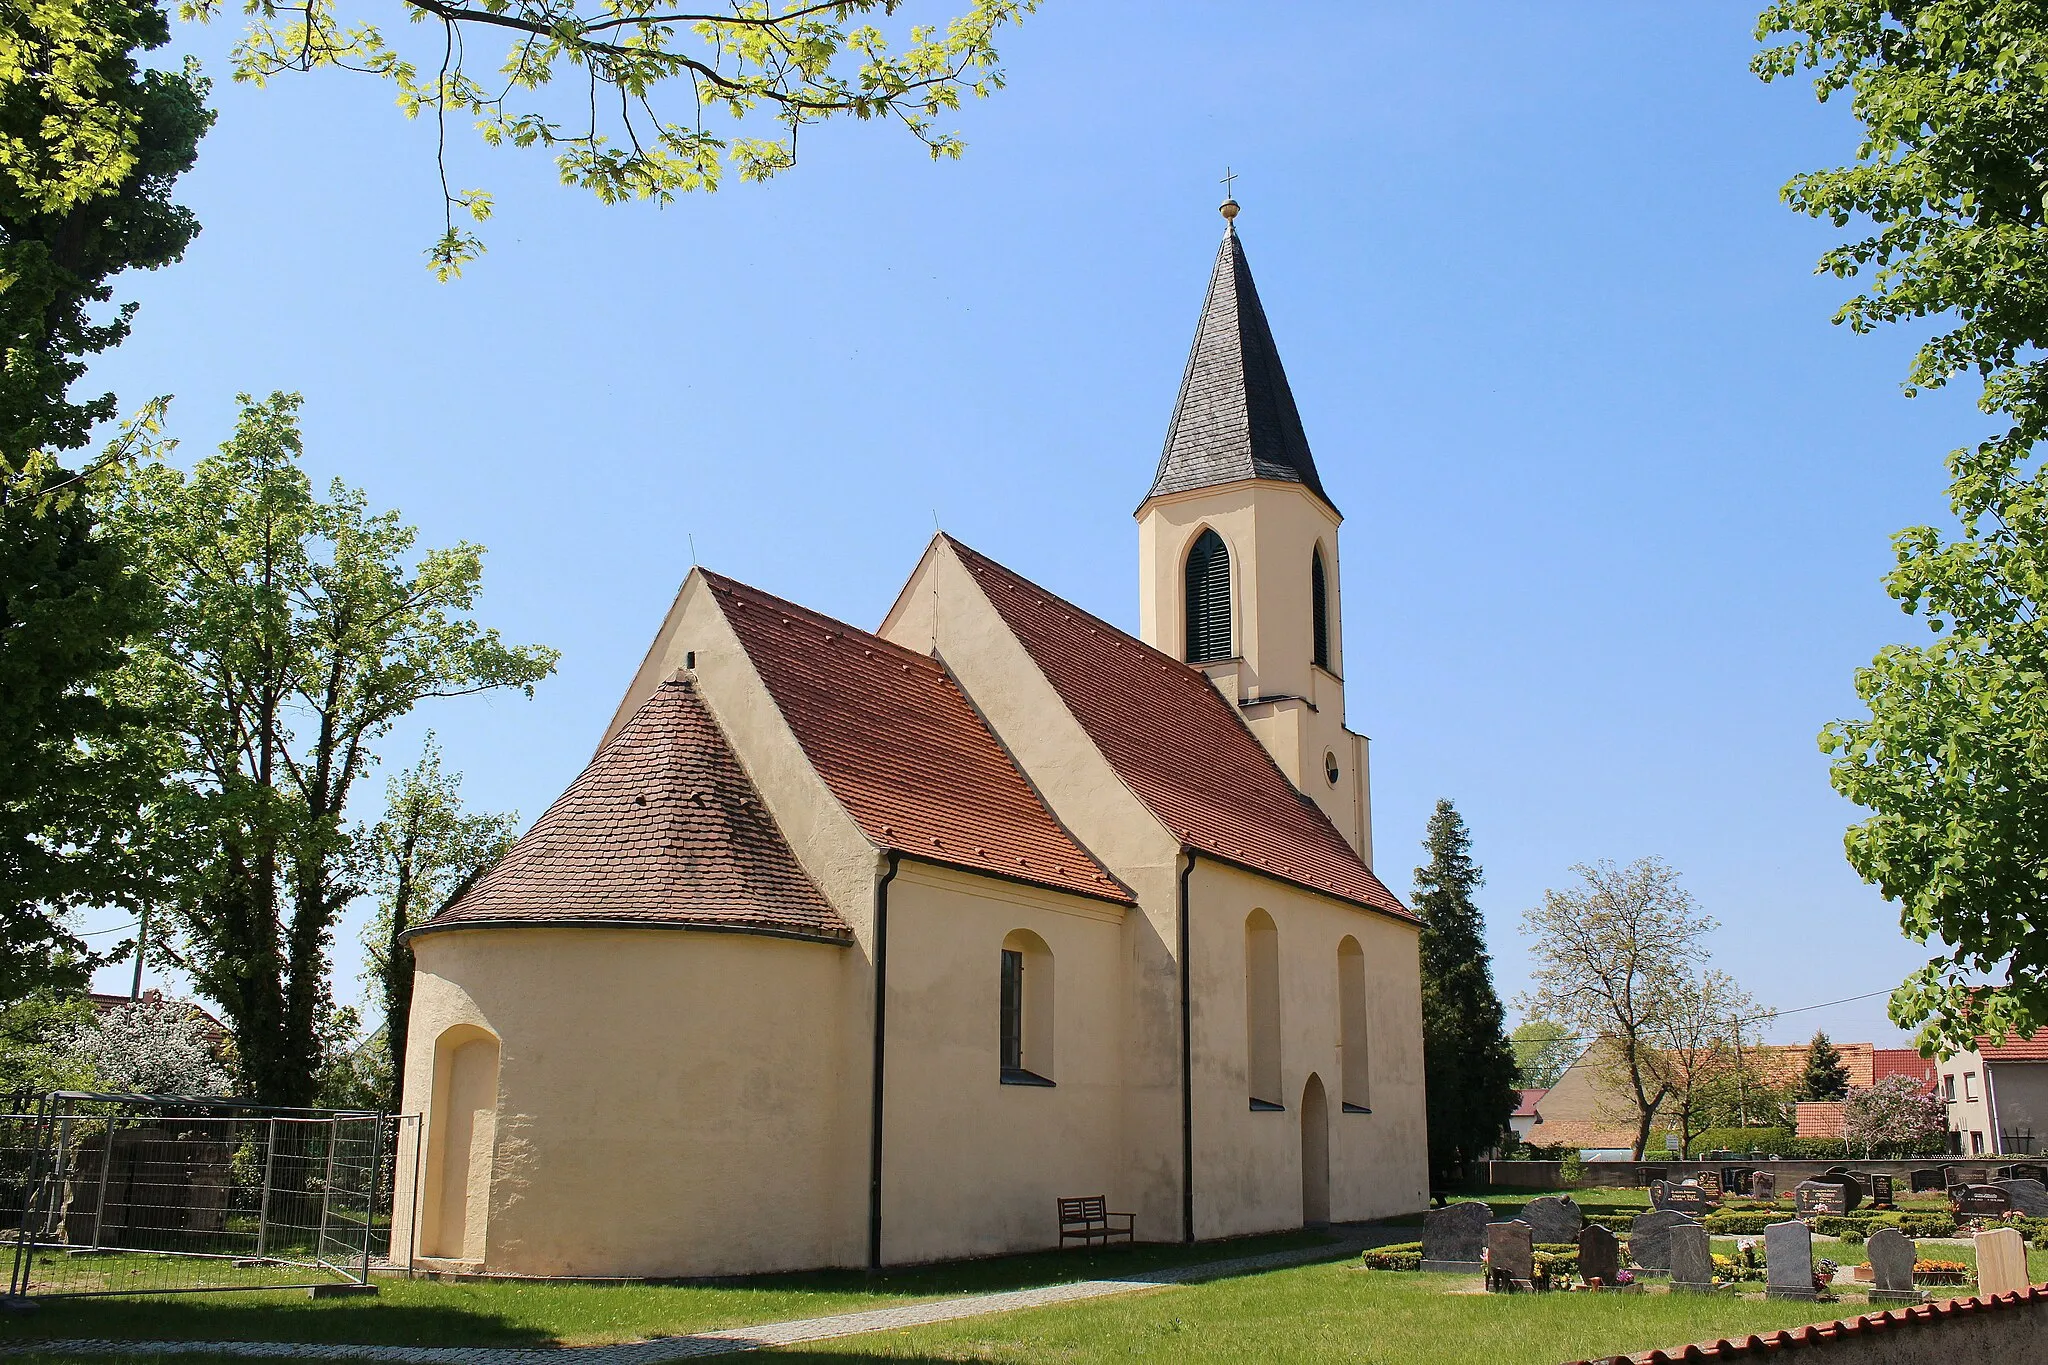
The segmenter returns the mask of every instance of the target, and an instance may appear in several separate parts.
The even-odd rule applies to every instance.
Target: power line
[[[76,937],[85,938],[100,936],[128,931],[137,928],[138,921],[110,928],[78,934]]]
[[[1790,1009],[1764,1011],[1755,1015],[1728,1021],[1735,1026],[1776,1019],[1788,1015],[1803,1013],[1892,994],[1891,987],[1844,998]],[[1510,1039],[1511,1044],[1520,1047],[1542,1047],[1562,1043],[1589,1043],[1597,1040],[1598,1035],[1559,1035],[1554,1037],[1534,1039]]]

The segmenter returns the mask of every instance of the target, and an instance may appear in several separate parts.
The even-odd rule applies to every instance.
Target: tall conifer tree
[[[1501,1142],[1517,1103],[1515,1055],[1505,1029],[1505,1012],[1495,990],[1483,937],[1483,917],[1472,897],[1485,878],[1471,856],[1469,831],[1450,800],[1440,798],[1427,827],[1428,864],[1415,871],[1414,907],[1423,924],[1421,943],[1426,1101],[1431,1184],[1439,1188],[1455,1180],[1467,1165]]]
[[[1800,1098],[1815,1101],[1846,1099],[1849,1089],[1848,1068],[1840,1053],[1824,1031],[1818,1031],[1810,1043],[1799,1087]]]

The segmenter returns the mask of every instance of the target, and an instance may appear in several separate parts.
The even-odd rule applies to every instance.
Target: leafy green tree
[[[1546,1089],[1556,1084],[1558,1080],[1585,1049],[1585,1043],[1574,1036],[1566,1026],[1550,1019],[1531,1019],[1516,1027],[1509,1038],[1517,1060],[1517,1085],[1524,1088]]]
[[[1675,1088],[1662,1051],[1680,1027],[1689,983],[1706,963],[1705,936],[1716,926],[1679,883],[1677,872],[1652,856],[1620,869],[1608,862],[1573,867],[1581,885],[1545,891],[1543,904],[1524,913],[1523,928],[1532,937],[1533,989],[1521,999],[1525,1012],[1558,1020],[1580,1035],[1597,1039],[1599,1062],[1626,1100],[1637,1128],[1633,1152],[1641,1160],[1660,1112]]]
[[[445,231],[429,255],[444,280],[478,255],[483,244],[458,218],[480,223],[492,212],[488,193],[450,188],[445,152],[448,115],[471,122],[487,144],[551,150],[563,184],[589,189],[607,204],[642,198],[666,205],[677,193],[717,189],[729,173],[757,182],[795,165],[800,129],[834,117],[900,123],[935,159],[960,156],[964,143],[937,125],[969,94],[983,98],[1005,83],[994,41],[998,31],[1036,9],[1039,0],[967,0],[966,12],[943,24],[899,19],[907,0],[726,0],[685,13],[654,5],[570,0],[403,0],[413,41],[381,27],[368,6],[320,0],[285,7],[250,1],[250,25],[235,52],[235,79],[263,85],[282,74],[334,67],[387,79],[407,116],[431,115],[438,121]],[[504,60],[479,71],[467,59],[470,41],[507,43]],[[221,0],[179,0],[185,17],[205,20],[220,13]]]
[[[1800,1099],[1812,1101],[1841,1100],[1849,1094],[1849,1075],[1847,1066],[1839,1051],[1823,1031],[1817,1031],[1809,1045],[1797,1090]]]
[[[234,436],[187,476],[162,463],[123,473],[110,518],[139,547],[144,569],[167,593],[163,628],[135,648],[121,678],[126,698],[152,713],[174,781],[151,828],[157,856],[170,874],[170,907],[180,934],[167,953],[223,1011],[234,1035],[244,1079],[266,1103],[305,1104],[312,1100],[322,1063],[321,1022],[328,1006],[328,948],[337,914],[361,891],[356,843],[343,823],[349,798],[387,731],[423,700],[511,688],[527,693],[554,670],[557,654],[541,646],[510,646],[470,617],[481,586],[482,549],[469,544],[419,552],[415,531],[337,480],[321,500],[300,465],[299,396],[276,394],[260,402],[245,397]]]
[[[0,1008],[0,1095],[16,1100],[60,1089],[92,1089],[98,1081],[87,1062],[67,1047],[68,1040],[93,1019],[91,1000],[82,992],[68,987],[42,988]]]
[[[78,990],[95,958],[65,926],[63,911],[84,902],[134,902],[133,867],[122,846],[148,789],[149,768],[123,762],[115,738],[133,719],[107,703],[100,685],[122,659],[124,646],[149,624],[152,595],[119,542],[105,534],[64,456],[86,446],[95,425],[114,416],[114,397],[74,397],[87,360],[127,337],[134,304],[95,317],[124,269],[157,267],[179,258],[198,225],[170,196],[212,117],[204,107],[205,83],[193,72],[144,71],[136,58],[168,40],[166,17],[156,6],[111,0],[45,0],[0,10],[0,377],[0,755],[0,1006],[48,990]],[[131,454],[151,430],[147,419],[111,450]]]
[[[1455,1181],[1469,1164],[1500,1144],[1517,1103],[1515,1054],[1506,1035],[1504,1009],[1495,991],[1483,931],[1483,917],[1472,896],[1485,878],[1472,857],[1468,829],[1450,800],[1439,799],[1428,825],[1425,843],[1430,862],[1415,871],[1414,910],[1422,922],[1421,949],[1425,1083],[1431,1181],[1438,1188]]]
[[[430,731],[417,764],[393,777],[387,785],[386,814],[368,834],[369,885],[378,897],[378,908],[364,934],[373,987],[382,1016],[381,1040],[384,1110],[397,1113],[401,1101],[413,980],[413,956],[403,937],[406,930],[433,914],[464,885],[503,856],[518,835],[517,812],[465,814],[460,795],[461,775],[443,769],[439,747]]]
[[[2038,854],[2048,836],[2048,628],[2041,609],[2048,580],[2048,504],[2038,454],[2048,423],[2048,177],[2042,173],[2048,138],[2048,10],[2021,0],[1781,0],[1761,15],[1755,69],[1767,81],[1812,71],[1821,100],[1846,96],[1863,132],[1854,164],[1797,175],[1783,190],[1792,208],[1842,227],[1867,221],[1870,230],[1824,255],[1820,271],[1867,282],[1835,317],[1858,332],[1890,323],[1935,324],[1908,371],[1908,395],[1972,375],[1983,383],[1979,406],[1998,423],[1992,436],[1948,455],[1956,537],[1922,525],[1899,533],[1887,591],[1935,637],[1926,644],[1890,646],[1856,677],[1869,717],[1830,725],[1821,738],[1836,789],[1873,814],[1847,834],[1849,862],[1898,906],[1907,937],[1941,949],[1892,996],[1891,1015],[1928,1046],[1960,1051],[1978,1034],[2048,1025],[2048,872]],[[2005,977],[1999,989],[1973,993],[1984,976]]]

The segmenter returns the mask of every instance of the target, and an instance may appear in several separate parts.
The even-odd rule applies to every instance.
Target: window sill
[[[1285,1112],[1284,1106],[1267,1100],[1252,1098],[1249,1102],[1250,1112]]]
[[[1373,1112],[1369,1107],[1357,1105],[1349,1102],[1343,1102],[1341,1112],[1348,1114],[1356,1114],[1369,1115]]]
[[[1000,1084],[1007,1085],[1052,1088],[1056,1087],[1056,1082],[1024,1069],[1007,1067],[1001,1069]]]

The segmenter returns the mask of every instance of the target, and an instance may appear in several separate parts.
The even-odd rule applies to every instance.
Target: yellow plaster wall
[[[1125,917],[1122,952],[1126,964],[1122,1007],[1124,1188],[1140,1226],[1172,1240],[1180,1232],[1181,1202],[1179,977],[1176,956],[1179,844],[1117,776],[982,592],[947,541],[935,537],[879,630],[888,640],[940,657],[1059,821],[1138,898],[1138,909]]]
[[[1123,910],[1113,905],[905,861],[891,886],[887,1033],[883,1259],[894,1264],[1039,1249],[1057,1245],[1056,1198],[1105,1193],[1115,1208],[1130,1208],[1122,1174]],[[1000,954],[1006,937],[1020,928],[1038,936],[1051,952],[1054,970],[1051,1088],[1001,1084],[999,1048]],[[1140,1222],[1140,1236],[1169,1241],[1179,1229]]]
[[[1205,858],[1198,863],[1192,879],[1191,974],[1193,978],[1197,1235],[1206,1239],[1301,1225],[1302,1096],[1312,1073],[1320,1078],[1328,1099],[1331,1218],[1341,1221],[1416,1212],[1427,1205],[1426,1125],[1423,1104],[1418,930],[1411,924],[1301,891]],[[1251,1112],[1247,1088],[1246,919],[1256,909],[1272,917],[1278,938],[1282,1112]],[[1342,1113],[1342,1021],[1338,949],[1347,934],[1362,946],[1371,1088],[1371,1114]]]
[[[833,1038],[863,1012],[859,960],[848,948],[752,935],[670,930],[609,930],[552,927],[446,930],[413,938],[417,964],[404,1102],[433,1128],[433,1042],[452,1028],[477,1027],[500,1039],[497,1117],[481,1268],[494,1273],[687,1276],[861,1264],[865,1253],[865,1183],[845,1179],[844,1152],[867,1150],[866,1104],[850,1108]]]
[[[1342,613],[1343,587],[1337,517],[1327,504],[1294,483],[1248,480],[1150,499],[1139,510],[1140,638],[1177,658],[1185,658],[1185,563],[1192,544],[1204,529],[1213,529],[1230,549],[1235,659],[1204,669],[1232,701],[1278,698],[1245,708],[1245,720],[1295,785],[1314,799],[1370,866],[1373,857],[1367,743],[1345,727]],[[1320,546],[1325,568],[1331,671],[1314,665],[1311,558]],[[1325,776],[1325,754],[1336,757],[1340,777],[1334,785]]]

